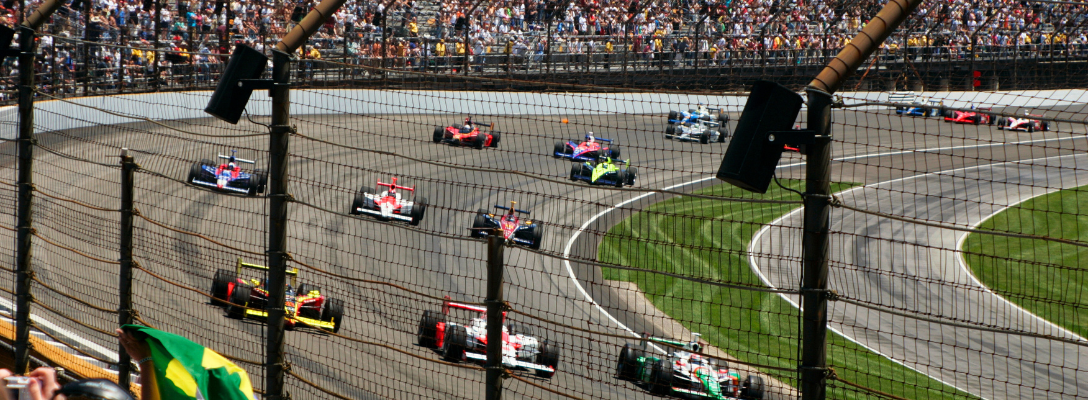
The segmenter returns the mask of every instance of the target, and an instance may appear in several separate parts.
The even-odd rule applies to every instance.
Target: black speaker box
[[[717,178],[751,192],[765,193],[772,179],[784,146],[769,141],[770,132],[791,130],[803,102],[802,97],[779,84],[767,81],[757,81],[752,87],[744,109],[738,122],[732,139],[717,174]]]
[[[239,44],[237,45],[207,106],[204,111],[231,124],[236,124],[240,118],[253,90],[240,87],[239,83],[243,79],[258,79],[266,68],[268,57],[248,46]]]

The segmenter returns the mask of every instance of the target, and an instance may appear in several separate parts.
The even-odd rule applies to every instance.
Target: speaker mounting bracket
[[[798,145],[812,144],[815,143],[816,137],[816,131],[809,129],[793,129],[795,130],[779,131],[773,131],[768,133],[768,140],[773,143],[777,143],[791,146]]]
[[[241,89],[258,90],[269,90],[271,96],[271,91],[275,85],[272,79],[240,79],[237,86]]]

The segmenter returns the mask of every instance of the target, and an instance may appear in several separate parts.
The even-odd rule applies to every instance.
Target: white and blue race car
[[[709,108],[701,103],[696,108],[685,111],[670,111],[668,115],[668,125],[678,124],[683,125],[696,123],[700,121],[715,121],[724,126],[729,120],[729,116],[719,108]]]
[[[212,160],[205,159],[192,164],[187,182],[196,185],[223,191],[244,194],[253,196],[264,192],[267,182],[267,171],[260,169],[255,169],[250,172],[244,172],[238,164],[241,163],[256,164],[251,160],[240,159],[235,156],[236,150],[232,150],[231,156],[219,155],[217,156],[228,161],[217,166]]]

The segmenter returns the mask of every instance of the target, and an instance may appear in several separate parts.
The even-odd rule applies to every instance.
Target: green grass
[[[963,247],[965,259],[977,278],[998,294],[1043,318],[1084,337],[1088,337],[1088,248],[1044,240],[1001,237],[987,234],[973,233],[968,236]],[[1014,232],[1054,238],[1088,241],[1088,185],[1078,188],[1059,191],[1032,199],[999,213],[981,225],[979,229],[1007,232]]]
[[[599,247],[599,259],[603,262],[673,273],[733,284],[764,287],[759,278],[752,272],[747,259],[747,247],[755,233],[765,224],[789,212],[795,205],[744,203],[681,197],[658,203],[612,227]],[[799,361],[799,311],[776,294],[720,287],[644,272],[604,268],[604,279],[635,282],[654,305],[690,330],[701,333],[709,343],[746,362],[795,369]],[[906,398],[950,398],[971,396],[871,352],[829,331],[828,360],[841,378],[875,389]],[[697,193],[733,197],[752,197],[727,183],[701,190]],[[797,200],[798,196],[772,185],[767,194],[757,197],[765,199]],[[829,389],[829,397],[851,399],[868,397],[855,390]],[[770,370],[765,372],[795,386],[796,373]],[[800,190],[803,184],[797,181],[782,181],[785,186]],[[836,192],[849,188],[852,184],[834,184],[832,190]]]

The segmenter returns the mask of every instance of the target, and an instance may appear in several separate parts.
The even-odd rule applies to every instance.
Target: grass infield
[[[599,259],[603,262],[687,275],[734,284],[765,287],[748,265],[747,248],[755,233],[763,226],[793,209],[796,205],[743,203],[684,197],[678,197],[658,203],[630,217],[611,228],[599,247]],[[627,281],[637,284],[653,304],[692,331],[701,333],[709,343],[746,362],[793,368],[799,364],[799,311],[776,294],[718,287],[645,272],[603,268],[604,279]],[[828,359],[840,378],[874,389],[906,398],[962,398],[971,396],[871,352],[839,335],[828,332]],[[829,382],[829,398],[870,398],[869,394],[841,383]],[[701,194],[732,197],[751,197],[748,193],[726,183],[699,190]],[[799,196],[772,185],[763,199],[796,200]],[[765,371],[796,387],[795,372]],[[803,182],[783,179],[785,187],[802,190]],[[850,188],[853,184],[834,184],[831,191],[837,192]]]
[[[1088,337],[1088,248],[1035,239],[1012,238],[976,233],[971,233],[963,244],[964,258],[975,276],[984,284],[998,294],[1041,317],[1083,337]],[[1078,188],[1059,191],[1032,199],[1000,212],[979,226],[983,230],[1021,233],[1054,238],[1088,241],[1088,185]]]

